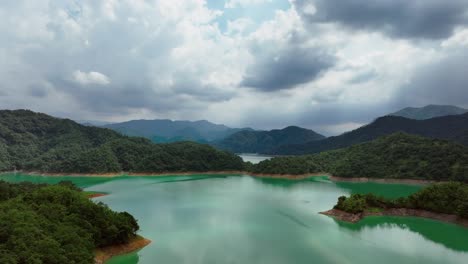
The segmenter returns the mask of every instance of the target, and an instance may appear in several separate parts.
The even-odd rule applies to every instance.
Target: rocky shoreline
[[[355,214],[336,209],[332,209],[324,212],[320,212],[320,214],[327,215],[339,220],[352,223],[356,223],[368,216],[387,216],[410,217],[418,217],[431,219],[439,221],[451,223],[463,226],[468,228],[468,219],[463,219],[455,215],[439,213],[432,212],[424,210],[413,209],[403,208],[392,208],[390,209],[381,209],[383,210],[378,212],[364,211],[364,212]]]

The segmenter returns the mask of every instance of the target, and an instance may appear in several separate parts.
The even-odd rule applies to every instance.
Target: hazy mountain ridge
[[[204,143],[221,139],[242,130],[253,130],[250,128],[231,128],[221,124],[215,124],[205,120],[193,121],[174,121],[166,119],[157,119],[153,120],[133,120],[125,122],[106,125],[104,127],[112,129],[126,135],[133,136],[139,136],[148,138],[156,142],[162,142],[191,141],[202,142]]]
[[[423,120],[432,118],[445,116],[452,115],[458,115],[463,114],[468,112],[468,109],[464,109],[456,106],[448,105],[428,105],[420,108],[412,107],[408,107],[388,115],[394,116],[398,116],[405,117],[410,119]]]
[[[237,153],[265,153],[282,145],[295,144],[301,144],[312,141],[324,139],[326,137],[311,130],[294,126],[290,126],[283,129],[277,129],[269,131],[241,131],[231,135],[226,138],[215,143],[213,145],[219,148],[231,151]]]

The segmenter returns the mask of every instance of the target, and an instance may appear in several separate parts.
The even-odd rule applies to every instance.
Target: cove
[[[1,175],[0,179],[11,181],[28,181],[54,183],[64,179],[71,180],[87,191],[104,192],[110,194],[96,199],[109,205],[113,210],[129,212],[137,218],[141,227],[141,235],[153,241],[150,245],[138,252],[110,259],[109,264],[145,264],[154,263],[171,264],[175,263],[206,264],[262,263],[266,264],[339,263],[468,263],[468,229],[454,225],[420,218],[378,217],[369,217],[356,224],[345,223],[317,213],[330,209],[341,195],[371,192],[388,197],[405,196],[416,191],[421,187],[414,185],[363,183],[337,183],[329,181],[326,177],[317,177],[299,181],[275,179],[260,179],[247,176],[210,176],[124,177],[110,178],[88,177],[52,177],[13,175]]]

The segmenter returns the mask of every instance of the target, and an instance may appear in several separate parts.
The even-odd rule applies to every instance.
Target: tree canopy
[[[192,142],[182,142],[167,144],[154,144],[148,139],[124,136],[108,129],[80,125],[71,120],[55,118],[47,115],[26,110],[2,110],[0,114],[0,171],[20,170],[62,173],[100,173],[125,171],[130,172],[172,172],[195,171],[224,170],[242,170],[244,165],[241,158],[233,154],[204,145]]]
[[[85,264],[94,263],[94,252],[96,248],[125,243],[135,236],[139,227],[137,221],[127,212],[114,212],[102,203],[95,203],[88,199],[84,193],[69,182],[63,182],[57,185],[37,185],[30,183],[23,183],[13,184],[0,181],[0,263],[11,264],[42,264],[81,263]]]

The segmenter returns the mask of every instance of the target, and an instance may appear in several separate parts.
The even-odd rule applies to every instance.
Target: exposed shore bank
[[[127,254],[141,249],[151,243],[151,240],[149,240],[140,236],[135,237],[137,238],[132,239],[129,243],[120,245],[111,246],[103,248],[97,249],[95,253],[95,264],[103,264],[110,259],[115,256]]]
[[[438,181],[415,179],[397,179],[375,178],[355,178],[337,177],[325,172],[310,173],[304,174],[282,174],[260,173],[254,173],[246,171],[210,171],[202,172],[198,171],[180,172],[121,172],[99,173],[52,173],[32,171],[12,171],[8,172],[2,172],[1,174],[8,174],[19,173],[27,175],[40,176],[52,176],[50,177],[59,176],[82,177],[116,177],[131,176],[142,177],[175,176],[185,176],[208,175],[218,176],[227,175],[243,175],[261,178],[283,179],[296,180],[302,180],[313,177],[321,177],[325,176],[334,182],[372,182],[379,183],[402,184],[407,184],[424,185],[445,182],[443,181]]]
[[[107,193],[90,193],[86,195],[88,196],[87,197],[91,199],[100,197],[108,195]]]
[[[320,214],[330,216],[339,220],[352,223],[356,223],[368,216],[386,216],[409,217],[418,217],[431,219],[439,221],[451,223],[463,226],[468,228],[468,219],[464,219],[459,217],[455,215],[439,213],[423,210],[403,208],[393,208],[389,209],[384,209],[381,211],[375,212],[369,211],[365,211],[361,213],[357,213],[355,214],[336,209],[332,209],[324,212],[320,212]]]

